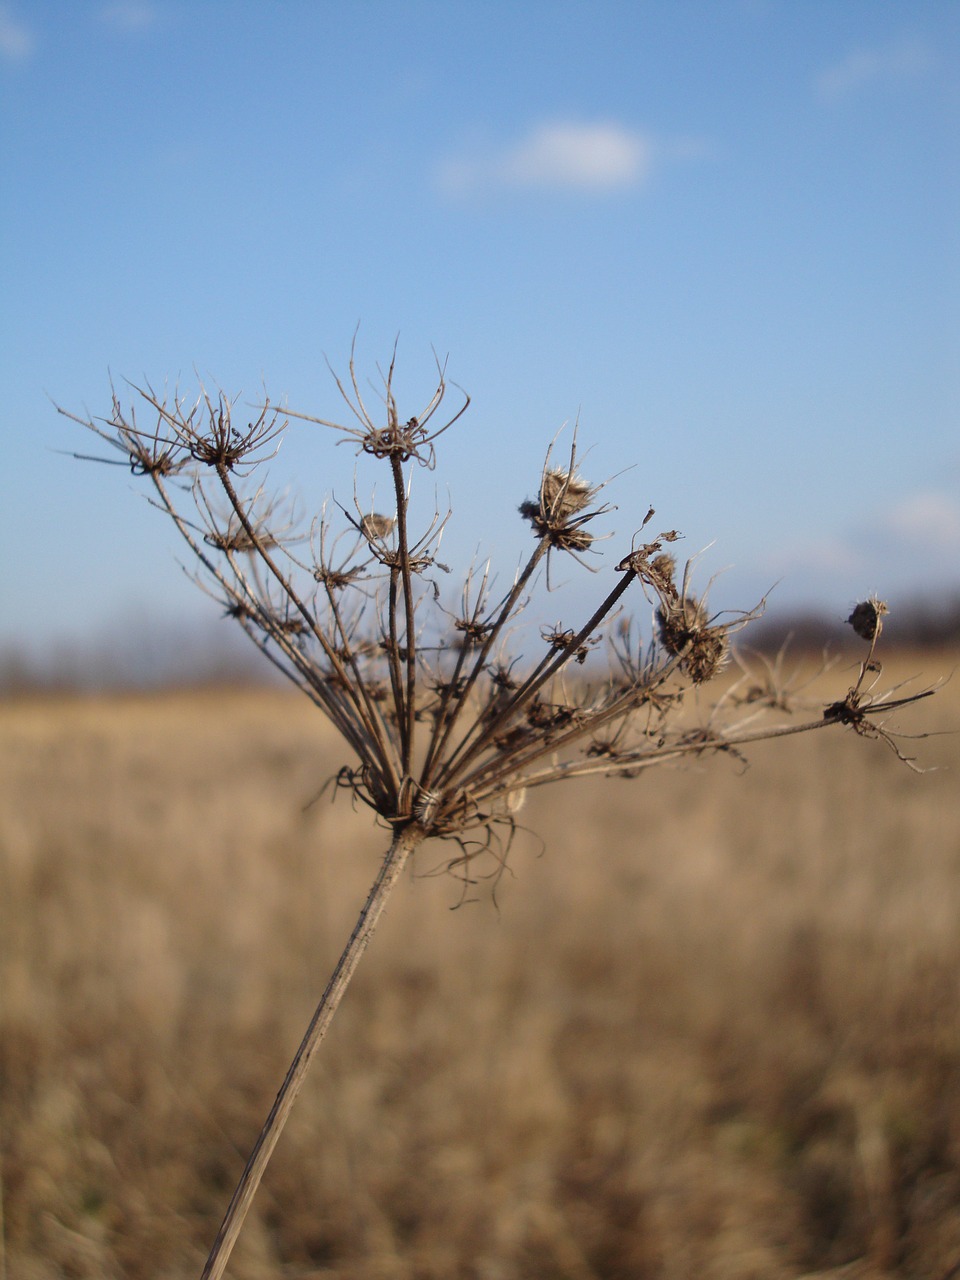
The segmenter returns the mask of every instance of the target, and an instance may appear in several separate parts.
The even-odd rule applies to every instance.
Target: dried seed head
[[[153,403],[193,459],[201,464],[222,472],[235,472],[240,466],[250,469],[276,455],[286,423],[267,401],[256,419],[247,423],[246,428],[236,427],[233,422],[233,402],[220,391],[214,401],[203,389],[192,410],[186,413],[177,401],[170,410],[147,394],[148,402]],[[267,456],[261,452],[268,445],[275,445]],[[205,410],[206,424],[197,421]]]
[[[394,518],[386,515],[374,513],[362,517],[360,524],[361,533],[369,540],[387,538],[393,530],[396,522]]]
[[[454,619],[454,628],[458,635],[459,646],[467,647],[481,643],[492,630],[493,624],[487,621],[478,620],[472,617],[462,617]]]
[[[233,618],[244,623],[257,621],[256,611],[240,599],[232,598],[226,606],[224,616]]]
[[[563,629],[559,626],[541,629],[541,635],[545,642],[555,651],[561,651],[574,640],[576,633],[571,629]]]
[[[582,528],[571,528],[558,532],[553,539],[553,544],[560,549],[576,552],[582,552],[588,550],[594,541],[594,535]]]
[[[669,653],[682,657],[681,667],[696,684],[709,680],[722,666],[728,654],[729,644],[726,629],[722,626],[711,626],[704,604],[691,595],[673,602],[668,600],[662,603],[657,615],[661,642]]]
[[[576,632],[571,629],[564,629],[558,625],[554,627],[541,629],[541,636],[554,652],[560,652],[572,645],[576,637]],[[600,643],[600,636],[590,637],[584,642],[571,649],[568,657],[580,665],[584,664],[591,648]]]
[[[706,629],[694,638],[689,651],[682,664],[683,668],[696,685],[711,679],[723,666],[728,654],[728,640],[725,630],[719,626]]]
[[[511,693],[519,688],[519,681],[512,675],[512,664],[499,663],[489,668],[488,673],[492,684],[497,691]]]
[[[879,636],[882,630],[882,617],[888,613],[888,606],[877,598],[873,597],[857,604],[847,620],[858,636],[867,641],[872,641]]]
[[[549,466],[542,474],[539,494],[536,500],[525,500],[519,507],[520,514],[530,522],[538,537],[548,539],[552,547],[573,552],[583,552],[589,549],[595,537],[584,528],[585,524],[604,509],[588,511],[589,505],[600,491],[600,487],[591,485],[573,471]]]
[[[676,602],[662,604],[657,615],[661,640],[665,648],[672,654],[680,654],[693,639],[707,627],[708,619],[704,607],[694,596],[688,596]]]
[[[362,569],[358,567],[337,569],[323,565],[318,564],[313,567],[313,579],[322,584],[330,591],[342,591],[351,585],[362,577]]]
[[[207,545],[226,553],[240,553],[251,554],[262,548],[272,550],[280,545],[279,538],[263,526],[253,527],[252,533],[236,522],[232,522],[225,531],[214,530],[204,536],[203,540]]]
[[[647,566],[647,577],[661,597],[674,598],[678,595],[675,584],[676,562],[675,557],[668,553],[662,553],[654,557]]]
[[[542,505],[555,516],[567,516],[583,511],[598,491],[579,476],[559,468],[550,468],[543,474],[540,495]]]

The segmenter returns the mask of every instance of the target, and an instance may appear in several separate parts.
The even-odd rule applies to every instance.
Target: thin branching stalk
[[[560,671],[583,642],[612,611],[636,575],[632,569],[628,569],[617,585],[604,600],[585,625],[557,654],[546,653],[536,667],[513,694],[491,723],[485,726],[474,741],[466,745],[468,740],[464,740],[465,748],[453,753],[446,772],[439,780],[441,786],[446,785],[455,776],[464,774],[466,767],[494,742],[497,734],[538,692],[548,681]]]
[[[526,588],[549,549],[549,540],[544,536],[537,544],[533,552],[501,606],[494,622],[487,628],[485,637],[476,656],[471,672],[458,696],[449,700],[453,705],[449,714],[442,717],[440,730],[434,734],[434,740],[425,765],[425,777],[430,783],[434,781],[432,772],[435,761],[440,758],[448,745],[460,715],[470,704],[470,698],[478,681],[487,670],[488,659],[496,643],[521,599]],[[466,658],[466,650],[461,650],[461,656]]]
[[[348,380],[334,379],[353,419],[347,424],[261,404],[245,427],[235,423],[236,400],[201,389],[193,399],[133,387],[134,404],[125,410],[113,386],[107,418],[66,415],[90,429],[115,455],[97,460],[123,464],[152,486],[151,503],[169,517],[194,557],[197,580],[270,661],[325,714],[352,754],[333,781],[374,812],[393,837],[369,896],[277,1096],[227,1211],[203,1275],[220,1278],[314,1055],[411,852],[429,838],[454,842],[447,866],[467,897],[482,874],[473,864],[488,857],[493,886],[503,872],[518,827],[516,815],[527,790],[583,776],[633,778],[656,766],[722,753],[741,760],[744,749],[794,734],[838,728],[881,742],[914,769],[887,717],[934,692],[881,689],[882,664],[877,655],[886,606],[874,597],[857,604],[848,621],[868,648],[852,684],[823,703],[800,700],[808,682],[788,672],[782,652],[773,663],[738,654],[741,678],[723,687],[705,714],[693,719],[683,709],[729,664],[732,638],[763,610],[716,616],[692,587],[693,560],[680,573],[670,547],[681,536],[673,529],[645,534],[655,513],[648,510],[584,622],[545,627],[519,653],[512,650],[539,587],[552,591],[550,561],[561,555],[588,569],[601,541],[592,523],[613,510],[579,471],[575,429],[567,460],[559,465],[551,443],[533,497],[518,502],[519,513],[531,526],[533,546],[505,593],[495,592],[491,566],[465,574],[459,610],[440,591],[438,549],[450,511],[417,525],[410,506],[412,471],[436,466],[436,442],[465,414],[469,396],[445,418],[440,413],[448,392],[445,365],[436,360],[438,382],[419,415],[402,417],[393,391],[396,347],[380,384],[381,415],[372,414],[357,375],[352,346]],[[291,506],[246,482],[280,448],[289,419],[333,430],[355,445],[360,460],[388,466],[393,511],[363,510],[354,491],[355,516],[341,507],[345,527],[336,532],[326,504],[306,531],[299,531]],[[631,617],[631,604],[653,615],[646,639]],[[593,654],[605,642],[611,655],[606,673],[598,675]]]
[[[407,526],[408,502],[401,460],[394,454],[390,459],[395,491],[397,515],[398,549],[404,613],[404,640],[406,679],[405,691],[400,700],[402,711],[401,726],[402,755],[405,777],[410,774],[415,747],[416,674],[417,667],[415,611],[413,585]],[[395,616],[396,604],[395,599],[391,603],[391,617]],[[392,639],[396,642],[396,627],[394,623]]]

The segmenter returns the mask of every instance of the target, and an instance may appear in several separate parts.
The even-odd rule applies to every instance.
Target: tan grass
[[[355,1280],[673,1277],[792,1278],[855,1264],[847,1277],[944,1277],[960,1259],[960,806],[955,779],[960,740],[948,736],[919,743],[924,763],[954,767],[916,778],[879,742],[852,750],[843,733],[789,740],[730,786],[731,760],[631,781],[574,782],[559,807],[550,791],[533,794],[522,816],[545,841],[517,841],[497,899],[449,911],[458,894],[449,878],[427,876],[444,849],[420,849],[306,1085],[230,1263],[237,1280],[321,1276]],[[383,837],[343,799],[306,806],[343,752],[307,700],[274,692],[13,703],[0,708],[2,1175],[6,1269],[11,1279],[182,1277],[197,1273],[252,1142],[382,855]],[[923,712],[923,729],[960,721],[960,689],[952,684]]]

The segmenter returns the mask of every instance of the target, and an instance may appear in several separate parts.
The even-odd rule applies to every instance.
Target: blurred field
[[[229,1271],[238,1280],[626,1280],[645,1277],[780,1280],[823,1273],[855,1279],[960,1276],[960,735],[913,743],[924,764],[948,767],[917,778],[880,745],[834,730],[758,749],[744,774],[725,758],[631,782],[578,784],[532,797],[522,816],[544,841],[518,840],[497,896],[455,910],[457,883],[427,874],[446,856],[439,845],[420,852],[361,967],[283,1139]],[[385,848],[384,835],[343,799],[304,807],[343,755],[308,703],[275,691],[135,697],[0,704],[0,936],[3,1239],[8,1280],[197,1277],[232,1188]],[[960,680],[904,715],[903,727],[960,727]],[[923,670],[943,674],[955,661],[925,654]]]

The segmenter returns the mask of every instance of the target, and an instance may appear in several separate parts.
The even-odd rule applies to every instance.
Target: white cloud
[[[10,61],[22,61],[29,57],[33,50],[35,41],[32,31],[14,15],[10,6],[0,4],[0,57]]]
[[[570,190],[597,193],[640,186],[649,175],[655,148],[649,134],[612,122],[589,123],[567,122],[548,122],[534,127],[513,146],[448,161],[438,171],[439,186],[450,194],[461,195],[492,188]]]
[[[960,556],[960,502],[944,492],[928,491],[913,494],[903,500],[889,512],[882,524],[884,531],[899,541],[907,542],[917,547],[923,546],[934,552],[955,552]]]
[[[855,523],[826,536],[795,539],[770,548],[760,559],[758,567],[780,582],[785,593],[802,596],[857,596],[878,588],[880,595],[922,593],[946,581],[952,586],[960,580],[960,496],[943,491],[928,490],[909,493],[885,510],[862,513]]]
[[[158,16],[155,7],[147,0],[116,0],[116,2],[103,5],[99,15],[103,22],[119,32],[133,34],[144,31],[155,25]]]
[[[502,157],[501,176],[509,186],[559,186],[604,189],[635,185],[646,177],[650,164],[652,148],[650,141],[643,135],[614,124],[583,125],[559,123],[540,126]]]
[[[816,90],[822,100],[833,102],[856,93],[875,84],[886,84],[915,78],[924,74],[934,65],[934,55],[928,46],[918,41],[903,41],[884,48],[855,50],[841,60],[822,70],[816,78]]]
[[[814,578],[822,576],[830,580],[858,571],[862,564],[862,557],[852,545],[841,536],[793,540],[759,556],[759,566],[786,579],[799,575],[809,575]]]

